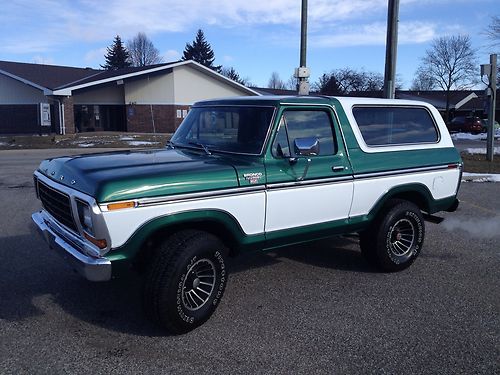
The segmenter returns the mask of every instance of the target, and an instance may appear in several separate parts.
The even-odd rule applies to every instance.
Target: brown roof
[[[0,61],[0,70],[4,71],[13,75],[21,78],[48,89],[52,90],[60,86],[92,76],[103,71],[90,68],[80,68],[61,66],[16,62],[4,61]]]
[[[116,77],[132,73],[134,73],[159,67],[170,65],[179,61],[173,62],[151,65],[140,67],[130,67],[114,70],[107,70],[95,71],[98,73],[82,79],[77,82],[72,81],[65,84],[59,86],[57,89],[62,89],[68,87],[74,86],[77,84],[79,85],[87,83],[101,80],[109,78]]]
[[[104,79],[142,71],[175,63],[174,62],[152,65],[141,67],[131,67],[114,70],[101,70],[89,68],[81,68],[39,64],[14,62],[6,61],[0,61],[0,70],[1,70],[48,89],[53,90],[96,81]]]

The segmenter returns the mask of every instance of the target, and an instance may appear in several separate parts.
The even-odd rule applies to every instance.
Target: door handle
[[[344,170],[344,166],[332,166],[332,171],[335,172],[340,172]]]

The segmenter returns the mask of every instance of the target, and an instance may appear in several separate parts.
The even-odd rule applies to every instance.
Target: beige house
[[[229,79],[204,66],[193,61],[182,61],[143,67],[127,68],[111,71],[7,62],[0,61],[0,133],[44,133],[53,132],[61,134],[88,131],[173,132],[186,115],[191,105],[196,101],[215,98],[248,95],[259,95],[258,92]]]

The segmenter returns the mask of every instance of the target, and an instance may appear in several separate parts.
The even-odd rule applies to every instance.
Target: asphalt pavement
[[[33,231],[29,215],[41,207],[34,194],[32,172],[40,160],[46,157],[83,152],[79,150],[27,150],[23,151],[0,151],[0,201],[3,205],[0,216],[0,374],[93,374],[182,373],[189,374],[238,373],[379,374],[499,374],[500,310],[500,183],[463,183],[460,192],[461,205],[457,212],[442,214],[445,220],[441,225],[428,223],[423,253],[410,268],[400,273],[380,274],[361,259],[357,237],[347,237],[283,249],[274,252],[249,254],[230,261],[231,274],[224,297],[214,316],[200,328],[183,336],[168,336],[144,318],[140,303],[140,279],[136,276],[104,283],[89,283],[67,268],[61,259],[51,252]]]

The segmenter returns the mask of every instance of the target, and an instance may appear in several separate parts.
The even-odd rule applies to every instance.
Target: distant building
[[[90,131],[173,132],[180,123],[193,103],[200,100],[222,97],[249,95],[261,95],[256,91],[233,81],[194,61],[180,61],[143,67],[133,67],[111,71],[47,65],[0,61],[0,134],[27,134],[50,133],[67,134]]]

